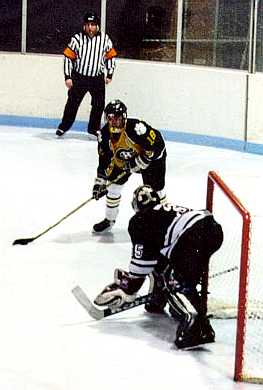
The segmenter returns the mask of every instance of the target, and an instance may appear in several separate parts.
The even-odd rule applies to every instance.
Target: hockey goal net
[[[262,233],[263,221],[261,212],[253,212],[253,206],[249,212],[222,178],[215,171],[209,171],[207,185],[207,202],[206,207],[213,212],[216,220],[222,225],[224,233],[224,241],[220,250],[213,255],[210,262],[208,277],[208,289],[207,310],[214,318],[235,319],[236,328],[235,365],[234,380],[239,381],[244,381],[258,383],[263,383],[263,303],[262,262],[261,258],[263,237]],[[256,192],[260,191],[260,188],[240,188],[240,194],[254,191],[254,198],[256,203]],[[237,183],[232,179],[235,189],[239,190]]]

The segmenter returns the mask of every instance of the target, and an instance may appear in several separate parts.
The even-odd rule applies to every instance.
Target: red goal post
[[[213,171],[209,171],[207,181],[207,189],[206,208],[212,212],[214,209],[214,196],[215,186],[219,189],[233,206],[242,218],[242,229],[239,271],[239,280],[237,316],[236,336],[235,359],[235,367],[234,380],[239,381],[244,381],[260,383],[263,382],[263,378],[256,378],[248,373],[244,372],[244,354],[246,323],[248,318],[247,307],[247,296],[249,267],[250,236],[251,222],[251,215],[238,198],[217,173]],[[209,275],[207,274],[205,285],[203,288],[207,292],[209,281]],[[205,298],[205,304],[207,308],[207,298]],[[207,294],[202,295],[207,297]]]

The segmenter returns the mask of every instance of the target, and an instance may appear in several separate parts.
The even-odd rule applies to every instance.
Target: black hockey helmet
[[[99,27],[100,25],[100,19],[97,14],[93,11],[90,11],[86,12],[83,18],[83,22],[86,23],[92,22],[98,25]]]
[[[106,117],[110,116],[111,115],[117,117],[122,116],[124,120],[125,119],[127,118],[127,108],[125,104],[118,99],[115,99],[108,103],[104,110]]]
[[[151,207],[153,207],[161,202],[158,194],[157,193],[151,186],[147,185],[141,185],[134,191],[132,203],[133,210],[137,213],[138,211]]]
[[[116,135],[121,133],[125,126],[126,121],[127,117],[127,108],[125,104],[119,100],[115,99],[108,103],[104,110],[105,116],[107,121],[111,121],[110,131],[112,134],[116,134]]]

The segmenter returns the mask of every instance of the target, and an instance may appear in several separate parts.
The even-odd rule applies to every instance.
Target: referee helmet
[[[83,22],[86,23],[92,22],[98,25],[99,27],[100,25],[100,20],[97,14],[93,11],[90,11],[86,12],[83,18]]]

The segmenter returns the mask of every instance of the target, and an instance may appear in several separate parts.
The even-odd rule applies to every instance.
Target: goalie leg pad
[[[194,317],[198,314],[194,307],[184,294],[177,292],[179,293],[173,293],[173,294],[169,296],[168,300],[169,304],[169,311],[173,318],[174,318],[178,321],[185,321],[191,322],[191,318],[189,317]]]
[[[201,344],[210,343],[215,341],[215,333],[209,321],[208,317],[201,315],[197,312],[195,308],[187,297],[179,292],[175,293],[169,297],[170,312],[173,317],[180,322],[177,331],[176,335],[175,344],[179,349],[184,348],[188,348],[196,346]]]

